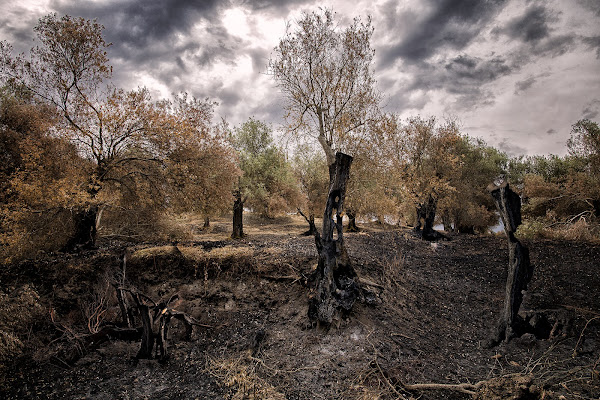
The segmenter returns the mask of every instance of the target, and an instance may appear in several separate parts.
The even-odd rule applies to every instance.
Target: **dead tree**
[[[300,208],[297,208],[298,213],[304,218],[309,225],[309,230],[303,233],[302,235],[305,236],[314,236],[317,231],[313,214],[310,214],[308,218],[303,212],[302,212]]]
[[[345,313],[349,312],[360,293],[360,289],[356,273],[350,262],[344,243],[342,220],[343,205],[352,157],[348,155],[338,152],[335,159],[335,163],[330,166],[330,186],[323,219],[322,238],[318,231],[315,234],[315,241],[318,253],[318,266],[310,278],[311,290],[308,315],[312,321],[329,326],[340,312]]]
[[[501,217],[508,240],[509,260],[504,305],[494,338],[492,340],[491,345],[495,346],[503,340],[509,340],[531,331],[529,324],[522,318],[518,314],[520,306],[523,300],[523,291],[526,290],[533,273],[533,267],[530,262],[528,249],[515,237],[515,233],[521,222],[521,201],[519,195],[512,191],[506,181],[499,185],[494,184],[488,185],[488,190],[493,198]]]
[[[186,328],[185,340],[190,340],[192,332],[192,327],[200,324],[187,314],[176,310],[169,305],[180,298],[177,294],[172,296],[168,301],[157,303],[149,297],[141,293],[135,289],[125,288],[120,288],[122,291],[130,294],[133,300],[142,324],[141,329],[138,329],[141,335],[141,343],[140,348],[136,356],[139,359],[149,359],[156,358],[162,361],[166,360],[168,357],[167,336],[170,322],[173,317],[183,322]]]

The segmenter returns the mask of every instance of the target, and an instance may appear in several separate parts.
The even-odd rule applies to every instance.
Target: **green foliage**
[[[291,210],[299,204],[300,196],[298,185],[291,166],[282,151],[273,144],[272,131],[270,127],[262,122],[252,118],[235,129],[231,140],[239,155],[240,168],[243,172],[239,183],[243,201],[248,206],[264,217],[272,218],[283,211]]]
[[[326,160],[322,152],[318,152],[313,148],[307,145],[298,147],[295,153],[293,161],[294,171],[300,184],[300,189],[304,199],[302,207],[306,207],[308,211],[307,215],[320,216],[323,214],[328,193],[329,179],[328,168]]]

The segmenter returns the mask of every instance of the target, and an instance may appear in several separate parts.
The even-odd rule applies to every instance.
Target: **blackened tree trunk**
[[[416,210],[417,216],[417,223],[415,227],[415,231],[423,240],[433,241],[445,238],[445,236],[439,232],[433,230],[437,208],[437,200],[434,196],[430,194],[426,202],[420,203]]]
[[[243,228],[243,202],[240,190],[239,189],[234,192],[235,198],[233,209],[233,232],[231,236],[234,239],[239,239],[244,237]]]
[[[314,237],[318,253],[318,265],[310,280],[312,290],[310,295],[308,315],[311,320],[328,327],[341,313],[348,313],[359,295],[360,289],[356,273],[350,262],[344,243],[343,237],[342,214],[346,188],[352,157],[338,152],[335,158],[335,163],[330,166],[330,187],[323,219],[322,236],[317,232]]]
[[[205,228],[205,229],[210,227],[210,218],[207,214],[207,216],[205,216],[204,221],[203,228]]]
[[[359,232],[360,230],[356,224],[356,216],[353,212],[349,210],[347,214],[349,220],[347,228],[347,232]]]
[[[515,233],[521,222],[521,203],[519,195],[511,190],[507,182],[504,182],[500,185],[491,184],[488,188],[502,219],[508,240],[509,260],[504,304],[501,317],[498,324],[496,332],[491,344],[496,346],[503,340],[509,340],[530,331],[528,324],[518,314],[523,298],[523,291],[526,290],[533,273],[533,267],[530,262],[528,249],[515,237]]]
[[[309,218],[302,212],[300,208],[297,208],[298,213],[306,220],[309,225],[309,230],[303,233],[302,235],[305,236],[314,236],[317,232],[316,226],[315,223],[314,214],[309,214]]]
[[[75,213],[74,217],[75,227],[73,234],[65,246],[63,250],[68,251],[72,251],[78,249],[87,249],[94,248],[97,237],[97,228],[96,224],[98,213],[98,206],[95,205]]]

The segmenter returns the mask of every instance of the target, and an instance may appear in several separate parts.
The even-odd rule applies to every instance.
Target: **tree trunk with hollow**
[[[315,240],[318,253],[318,266],[310,278],[311,288],[308,314],[310,319],[318,324],[328,326],[343,313],[349,312],[360,293],[360,289],[356,273],[350,262],[344,243],[342,221],[343,205],[352,157],[338,152],[335,158],[335,163],[330,166],[330,186],[323,219],[322,236],[316,231]]]
[[[239,239],[244,236],[243,229],[243,203],[241,193],[239,189],[234,192],[235,199],[233,207],[233,231],[231,237],[234,239]]]
[[[506,181],[500,185],[490,184],[488,190],[493,198],[501,217],[508,240],[509,260],[504,304],[501,317],[498,323],[496,332],[490,345],[496,345],[505,340],[509,340],[530,331],[528,324],[518,314],[520,306],[523,300],[523,293],[527,288],[533,273],[533,267],[530,262],[529,252],[526,246],[522,245],[515,235],[516,230],[521,223],[521,203],[519,195],[512,191]]]

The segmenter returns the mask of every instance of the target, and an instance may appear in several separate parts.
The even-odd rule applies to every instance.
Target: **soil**
[[[7,296],[27,284],[35,288],[45,309],[52,308],[54,323],[46,312],[46,321],[30,328],[22,356],[3,362],[0,397],[10,399],[415,399],[473,398],[488,399],[600,399],[600,245],[561,241],[527,241],[535,272],[521,309],[523,314],[544,320],[552,331],[546,339],[528,334],[490,349],[487,345],[498,320],[503,301],[508,255],[504,236],[454,235],[451,240],[432,243],[415,238],[410,230],[363,223],[360,233],[346,233],[346,245],[358,274],[378,294],[380,302],[375,307],[356,303],[353,312],[327,329],[313,327],[307,317],[307,289],[302,283],[318,260],[313,237],[300,236],[308,227],[299,219],[289,217],[271,221],[245,218],[245,239],[234,241],[227,238],[227,219],[212,221],[210,231],[196,230],[192,240],[174,245],[162,243],[142,244],[104,243],[100,249],[73,255],[59,254],[4,268],[0,277]],[[77,339],[86,332],[88,319],[82,317],[83,299],[101,291],[108,273],[119,268],[119,258],[127,247],[132,256],[126,271],[131,284],[157,300],[179,292],[178,310],[186,312],[208,327],[195,327],[191,341],[184,341],[183,328],[172,322],[169,359],[166,363],[134,359],[140,342],[110,341],[91,351],[76,347]],[[103,322],[119,321],[118,308],[109,294]],[[407,390],[404,384],[443,383],[447,387]]]

